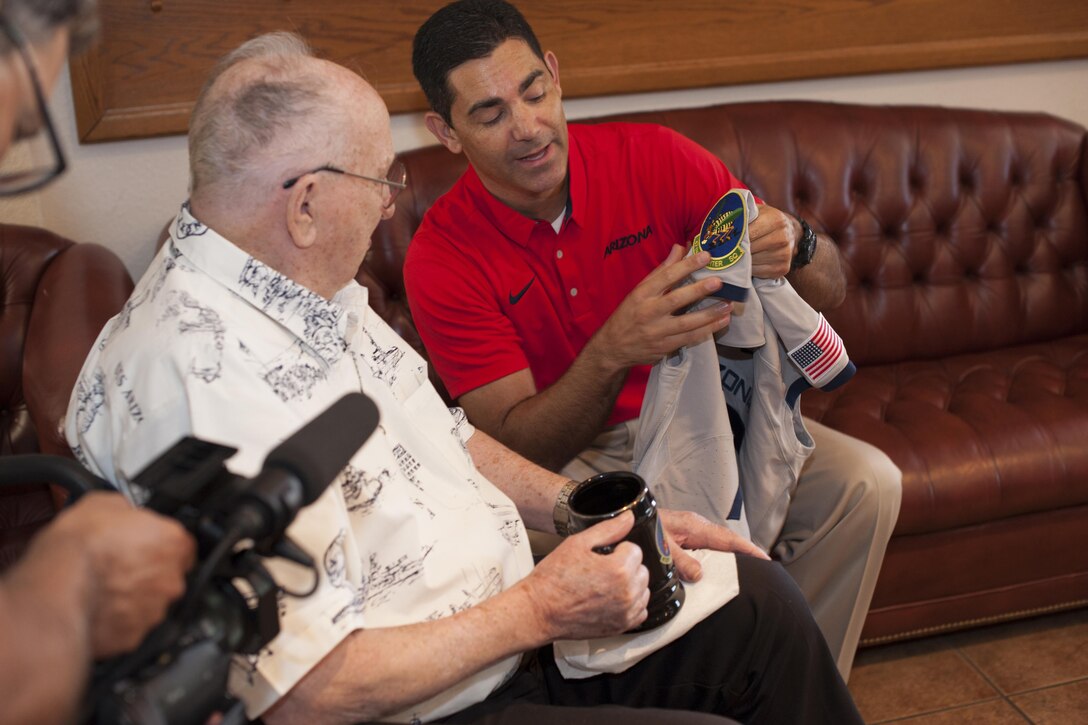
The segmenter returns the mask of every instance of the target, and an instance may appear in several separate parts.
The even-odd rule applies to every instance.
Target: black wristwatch
[[[817,235],[805,220],[798,218],[800,224],[802,229],[802,234],[797,243],[795,253],[791,262],[790,273],[809,264],[813,259],[817,246]]]

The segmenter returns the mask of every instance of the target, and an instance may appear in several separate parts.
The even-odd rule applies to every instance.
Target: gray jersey
[[[716,337],[681,350],[654,365],[649,379],[634,450],[637,472],[649,482],[659,502],[665,507],[695,510],[751,539],[768,550],[780,534],[802,466],[813,450],[813,442],[802,420],[797,399],[809,386],[830,390],[848,381],[855,371],[841,340],[822,315],[810,307],[785,279],[752,279],[748,223],[758,216],[758,208],[748,190],[732,190],[718,200],[688,252],[711,251],[711,263],[691,276],[697,280],[713,274],[723,279],[722,297],[735,301],[731,325]]]
[[[694,510],[750,539],[768,551],[779,535],[803,464],[813,450],[813,442],[801,418],[797,395],[790,395],[798,380],[805,381],[796,367],[785,362],[785,349],[767,320],[767,343],[753,352],[717,347],[711,337],[655,364],[650,376],[634,448],[637,472],[648,482],[660,505],[669,508]]]
[[[734,436],[725,399],[722,394],[716,350],[713,339],[708,336],[702,343],[684,348],[652,367],[640,415],[640,423],[633,450],[636,472],[646,480],[659,504],[667,508],[696,511],[746,537],[750,534],[744,514]]]
[[[766,550],[773,546],[781,531],[803,465],[814,449],[813,441],[804,424],[794,386],[797,380],[804,380],[794,366],[786,362],[785,348],[767,317],[767,343],[749,354],[734,349],[719,348],[717,358],[720,374],[720,382],[731,417],[733,434],[738,441],[738,465],[747,520],[753,542]]]

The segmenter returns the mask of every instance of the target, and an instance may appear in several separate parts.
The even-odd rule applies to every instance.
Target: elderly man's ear
[[[305,249],[314,245],[317,240],[317,214],[319,190],[319,184],[314,173],[302,177],[290,190],[286,210],[288,231],[295,246],[300,249]]]

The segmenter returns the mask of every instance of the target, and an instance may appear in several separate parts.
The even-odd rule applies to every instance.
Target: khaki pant
[[[844,679],[848,677],[886,547],[898,516],[901,492],[901,472],[883,452],[873,446],[805,418],[805,425],[815,441],[815,450],[804,466],[782,532],[770,553],[787,569],[806,597]],[[638,420],[630,421],[605,430],[582,455],[568,463],[561,473],[577,481],[609,470],[631,470]]]

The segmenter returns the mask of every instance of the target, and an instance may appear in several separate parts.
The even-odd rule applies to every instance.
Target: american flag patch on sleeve
[[[790,358],[813,387],[820,387],[833,380],[849,361],[848,357],[841,339],[820,313],[819,323],[814,333],[804,342],[788,352]]]

